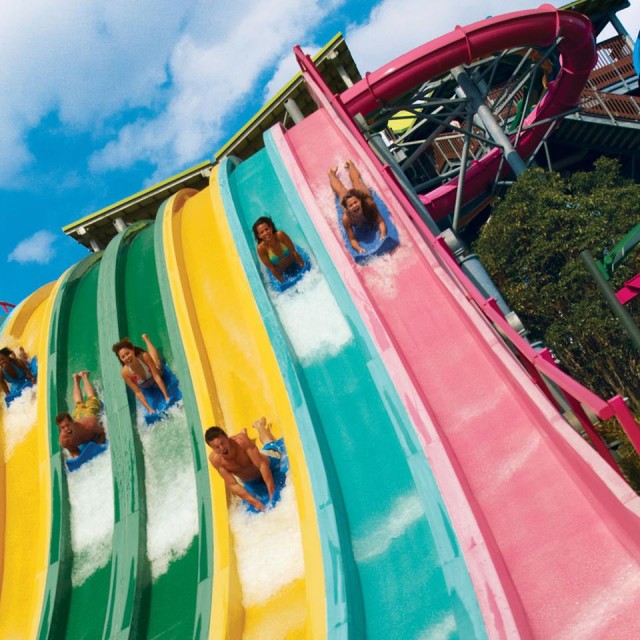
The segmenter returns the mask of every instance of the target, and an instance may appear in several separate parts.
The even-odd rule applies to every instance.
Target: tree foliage
[[[620,394],[629,398],[635,415],[640,415],[640,393],[638,383],[638,367],[640,356],[599,292],[579,256],[586,248],[599,260],[640,221],[640,186],[621,176],[619,162],[601,157],[590,172],[581,172],[565,177],[536,168],[525,172],[497,205],[474,245],[474,249],[511,307],[516,311],[534,339],[540,339],[550,348],[564,370],[593,391],[604,397]],[[627,279],[640,272],[640,245],[623,266],[618,269],[611,284],[617,291]],[[640,320],[638,303],[634,300],[628,308],[635,320]],[[606,427],[610,437],[620,434],[610,425]]]

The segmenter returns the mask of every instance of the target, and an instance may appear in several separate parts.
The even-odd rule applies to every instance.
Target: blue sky
[[[381,0],[377,2],[357,0],[236,0],[232,3],[198,0],[59,0],[55,4],[42,0],[5,6],[0,31],[1,84],[0,117],[0,207],[3,222],[0,240],[0,299],[16,303],[86,255],[86,250],[61,232],[62,226],[109,205],[208,158],[298,71],[291,55],[292,46],[299,43],[307,53],[313,53],[341,30],[362,73],[371,71],[413,47],[462,25],[506,11],[539,6],[540,2],[526,0],[492,1]],[[633,0],[633,7],[618,14],[633,37],[640,26],[640,3]]]

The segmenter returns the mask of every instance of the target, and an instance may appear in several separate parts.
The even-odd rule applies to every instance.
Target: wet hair
[[[347,199],[354,197],[360,201],[364,216],[368,224],[375,225],[377,222],[377,216],[378,214],[377,207],[369,202],[369,197],[367,194],[360,190],[352,188],[348,190],[342,198],[340,202],[345,211],[347,211]]]
[[[4,355],[8,357],[14,357],[15,355],[13,351],[9,348],[7,347],[3,347],[5,348],[0,348],[0,355]]]
[[[112,350],[120,362],[122,362],[118,354],[121,349],[125,348],[133,350],[135,355],[138,357],[143,353],[145,353],[145,350],[133,344],[129,338],[123,338],[112,346]]]
[[[73,421],[73,419],[71,415],[67,412],[63,412],[58,414],[55,418],[55,423],[59,426],[63,421],[69,419],[67,420]]]
[[[255,238],[258,243],[262,242],[261,241],[258,235],[257,230],[258,226],[265,223],[268,224],[274,234],[278,231],[272,219],[268,216],[261,216],[256,220],[252,226],[252,230]]]
[[[212,426],[207,429],[205,433],[205,441],[210,442],[216,438],[220,436],[228,437],[225,431],[220,427],[216,426]]]

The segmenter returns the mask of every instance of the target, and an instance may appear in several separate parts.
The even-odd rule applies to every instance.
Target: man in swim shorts
[[[212,451],[209,457],[210,462],[224,480],[230,492],[239,497],[255,511],[263,511],[265,507],[275,503],[286,480],[287,459],[283,438],[276,440],[271,431],[271,425],[266,423],[266,417],[252,423],[263,445],[262,450],[258,450],[256,443],[247,435],[246,430],[229,437],[221,427],[210,427],[205,433],[205,441]]]
[[[59,444],[66,449],[72,458],[77,457],[81,452],[80,446],[92,441],[104,445],[106,437],[104,428],[98,419],[101,408],[101,403],[90,380],[88,370],[73,374],[74,385],[73,390],[73,398],[75,405],[72,415],[64,412],[55,417],[55,421],[59,429]],[[80,388],[80,378],[83,382],[84,397]]]

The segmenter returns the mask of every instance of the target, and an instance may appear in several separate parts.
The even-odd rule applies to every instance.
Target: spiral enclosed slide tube
[[[446,72],[455,67],[466,64],[500,50],[525,46],[545,48],[559,39],[561,68],[556,78],[550,84],[542,99],[523,124],[527,127],[565,112],[578,104],[580,95],[596,59],[595,44],[591,23],[586,16],[573,12],[559,10],[550,5],[543,5],[538,9],[505,14],[456,29],[409,52],[371,73],[341,94],[340,99],[348,113],[366,115],[419,84]],[[502,155],[502,148],[494,148],[491,152],[468,167],[465,178],[464,201],[470,201],[488,189],[498,173]],[[437,220],[453,212],[457,183],[456,178],[421,197],[432,217]],[[517,143],[516,149],[523,158],[533,153],[548,129],[548,125],[525,129]]]

